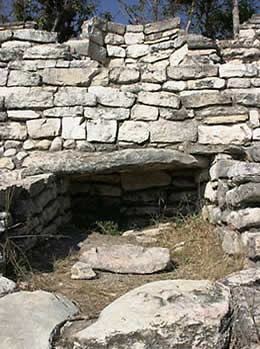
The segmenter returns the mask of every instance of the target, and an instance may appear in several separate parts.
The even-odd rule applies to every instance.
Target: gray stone
[[[232,93],[234,96],[237,104],[238,103],[247,106],[260,107],[260,88],[251,88],[250,90],[246,89],[237,89],[231,90],[231,88],[228,92]]]
[[[120,45],[125,43],[124,37],[118,34],[112,33],[107,33],[105,37],[105,44],[108,45],[106,44],[113,45]]]
[[[230,329],[228,325],[223,328],[223,323],[229,320],[230,314],[230,293],[228,288],[221,284],[209,281],[173,280],[165,280],[146,284],[129,292],[115,301],[103,310],[99,318],[95,323],[75,334],[72,339],[79,349],[95,346],[101,349],[111,346],[120,347],[125,346],[133,348],[151,348],[180,349],[197,347],[211,349],[224,349],[229,341]]]
[[[88,39],[84,39],[78,40],[73,39],[66,42],[66,44],[70,47],[70,51],[74,54],[76,54],[80,56],[89,56],[89,41]]]
[[[48,349],[54,333],[55,327],[64,321],[77,314],[78,310],[76,306],[64,296],[53,294],[44,291],[26,292],[22,291],[20,292],[8,295],[0,299],[0,323],[1,343],[2,349],[30,348],[31,349]]]
[[[76,140],[85,139],[86,137],[86,125],[85,121],[83,117],[64,117],[66,118],[62,118],[62,138],[65,139],[78,139]],[[59,134],[54,134],[57,135]]]
[[[220,65],[219,69],[219,73],[220,77],[229,78],[229,77],[233,78],[238,77],[252,77],[257,76],[257,66],[252,64],[239,64],[228,63]]]
[[[6,86],[7,83],[8,71],[7,69],[0,69],[0,86]]]
[[[87,141],[92,142],[97,142],[112,143],[115,141],[117,132],[117,122],[114,120],[99,119],[95,119],[93,120],[87,121]]]
[[[119,141],[133,142],[134,143],[141,144],[148,140],[150,134],[149,131],[149,125],[147,125],[147,123],[139,121],[125,121],[121,126],[119,129],[118,138]]]
[[[173,108],[178,109],[180,105],[180,98],[176,95],[171,93],[165,92],[140,92],[138,96],[138,102],[145,104],[150,105],[165,107],[169,107]]]
[[[85,118],[90,119],[97,119],[102,118],[100,119],[115,120],[125,120],[129,118],[130,114],[130,110],[126,108],[115,108],[103,107],[93,108],[87,107],[85,108],[84,109],[84,114]]]
[[[89,57],[90,57],[95,61],[101,62],[101,63],[105,64],[106,60],[107,53],[106,49],[102,46],[99,45],[92,41],[90,41],[89,48]]]
[[[62,150],[62,148],[63,142],[61,137],[58,137],[54,138],[52,142],[50,147],[50,151],[58,151]]]
[[[195,122],[191,121],[178,122],[165,120],[155,121],[150,123],[151,142],[168,143],[173,143],[186,141],[190,141],[192,142],[197,140],[197,125]]]
[[[126,26],[123,24],[111,22],[108,22],[107,25],[107,31],[109,32],[116,33],[120,35],[124,35],[124,34],[126,30]]]
[[[243,253],[243,245],[241,239],[241,234],[234,231],[225,229],[222,233],[223,235],[222,243],[222,247],[223,251],[229,255],[233,256],[235,255],[239,255]]]
[[[6,139],[15,140],[22,140],[26,139],[27,135],[27,131],[25,125],[21,124],[17,122],[12,122],[8,123],[0,123],[0,139],[3,140],[8,140]]]
[[[229,206],[233,207],[250,206],[251,204],[255,204],[259,202],[260,202],[260,183],[245,183],[228,191],[226,195],[226,201]]]
[[[69,59],[71,56],[71,54],[68,46],[60,44],[49,44],[45,45],[38,45],[27,49],[24,53],[24,59]]]
[[[140,78],[140,72],[139,70],[125,67],[121,68],[118,67],[111,70],[110,69],[109,75],[110,81],[114,83],[121,84],[126,84],[138,82]]]
[[[109,57],[120,57],[124,58],[126,55],[125,49],[121,47],[117,46],[109,45],[107,45],[107,53]]]
[[[54,105],[57,106],[78,106],[76,105],[83,106],[95,106],[96,104],[96,98],[94,94],[92,93],[88,93],[88,92],[87,88],[81,87],[83,88],[77,87],[61,87],[55,95],[54,101]]]
[[[166,73],[165,69],[159,69],[155,67],[151,68],[149,67],[142,72],[142,76],[141,78],[142,82],[151,83],[162,83],[166,81]]]
[[[106,154],[97,154],[74,152],[67,152],[63,151],[54,153],[34,152],[30,155],[30,158],[26,158],[23,165],[28,168],[23,171],[23,176],[40,174],[41,173],[47,173],[72,174],[81,173],[90,174],[99,173],[107,171],[117,172],[127,167],[133,170],[142,168],[143,170],[163,168],[179,169],[196,168],[204,168],[208,167],[208,161],[201,160],[200,158],[174,150],[160,149],[132,149],[116,151]]]
[[[16,86],[39,86],[41,83],[41,79],[39,74],[37,73],[28,72],[20,71],[10,71],[9,74],[8,78],[8,82],[7,86],[11,86],[9,87]]]
[[[163,85],[163,90],[177,92],[185,90],[187,85],[185,81],[166,81]]]
[[[205,65],[193,65],[185,66],[185,65],[173,67],[174,66],[169,66],[167,70],[168,77],[175,80],[186,80],[195,79],[193,78],[199,79],[207,77],[216,77],[218,73],[218,67],[214,65],[209,65],[203,64]]]
[[[160,117],[167,120],[179,121],[192,118],[194,117],[194,111],[192,110],[187,109],[183,108],[176,110],[169,108],[160,108]]]
[[[11,39],[13,35],[13,32],[10,30],[2,30],[4,31],[0,31],[0,40],[1,44],[3,42]]]
[[[252,132],[250,128],[245,124],[232,125],[228,126],[214,126],[200,125],[198,128],[198,139],[199,143],[204,144],[243,144],[251,140],[252,136]]]
[[[251,84],[251,83],[250,79],[233,78],[229,78],[227,84],[227,88],[249,88]]]
[[[170,63],[172,66],[176,66],[180,64],[188,53],[188,45],[186,44],[184,45],[173,52],[170,58]]]
[[[5,104],[8,109],[17,109],[28,108],[26,109],[35,108],[44,108],[53,106],[53,96],[54,88],[42,87],[13,87],[8,89],[8,94],[5,101]]]
[[[139,33],[135,33],[131,32],[133,33],[126,33],[125,36],[124,35],[126,45],[142,44],[144,41],[144,34],[140,32]]]
[[[226,80],[215,77],[210,77],[212,78],[206,78],[202,79],[192,80],[187,81],[187,86],[189,90],[195,90],[200,89],[198,90],[209,89],[223,89],[225,86],[225,81]]]
[[[114,88],[109,87],[95,86],[96,87],[91,87],[89,88],[89,92],[93,94],[97,97],[97,101],[102,105],[106,106],[115,107],[129,108],[130,107],[134,104],[135,98],[135,97],[132,93],[128,92],[121,92]]]
[[[260,236],[259,232],[246,232],[242,234],[243,238],[243,241],[246,248],[246,251],[247,257],[253,260],[258,260],[260,256]]]
[[[155,107],[138,104],[137,104],[135,105],[134,105],[131,111],[131,119],[135,120],[144,121],[154,121],[158,119],[159,113],[159,112],[158,108]]]
[[[45,119],[31,120],[26,122],[27,127],[29,136],[34,139],[53,137],[60,135],[61,123],[62,122],[58,119],[52,119],[48,118],[50,119]]]
[[[168,20],[162,21],[159,22],[146,24],[144,27],[144,33],[147,35],[153,33],[155,33],[173,29],[179,28],[180,24],[180,19],[179,17],[175,17]]]
[[[96,274],[93,270],[88,264],[80,262],[78,262],[74,264],[71,269],[71,279],[78,280],[90,280],[96,278]]]
[[[84,252],[80,255],[80,261],[87,264],[94,269],[126,274],[149,274],[164,270],[168,268],[170,263],[170,257],[169,250],[165,248],[148,248],[132,245],[113,245],[108,247],[96,247]]]
[[[246,208],[236,211],[232,211],[226,218],[227,223],[231,225],[234,228],[239,230],[243,230],[248,229],[254,227],[259,227],[260,225],[260,208]]]
[[[127,47],[126,52],[127,57],[134,58],[136,59],[146,55],[149,53],[149,46],[147,45],[141,44],[137,44],[135,45],[131,45]]]
[[[47,109],[43,111],[44,118],[45,117],[67,117],[78,116],[82,116],[83,114],[83,106],[76,106],[74,107],[59,107]]]
[[[93,77],[99,73],[99,69],[94,63],[92,66],[90,63],[88,69],[76,68],[65,69],[60,68],[58,69],[52,68],[46,69],[42,72],[43,82],[50,85],[57,85],[64,86],[62,85],[71,86],[89,86],[91,82]]]
[[[129,32],[143,32],[144,28],[144,26],[139,24],[140,25],[132,25],[130,24],[126,26],[126,31]]]
[[[47,43],[55,43],[57,40],[57,33],[55,32],[42,31],[33,29],[23,29],[21,30],[15,30],[13,33],[13,39],[36,42],[49,44]]]
[[[0,298],[4,296],[9,293],[13,292],[15,290],[16,286],[15,282],[4,277],[0,275]]]
[[[225,104],[231,104],[231,97],[218,91],[206,90],[198,91],[194,90],[196,91],[183,91],[180,93],[182,102],[185,107],[188,108],[196,108],[208,106],[212,105]]]

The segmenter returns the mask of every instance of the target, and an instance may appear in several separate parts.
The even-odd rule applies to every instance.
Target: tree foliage
[[[77,35],[84,20],[87,19],[95,14],[99,5],[99,0],[14,0],[13,5],[13,13],[16,19],[21,21],[34,20],[38,23],[39,28],[50,31],[57,31],[58,35],[59,41],[64,41],[73,36]]]

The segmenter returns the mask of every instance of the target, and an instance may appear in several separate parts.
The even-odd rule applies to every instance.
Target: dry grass
[[[229,257],[222,251],[220,241],[215,231],[214,226],[202,220],[200,216],[186,218],[181,222],[173,223],[168,230],[159,237],[158,242],[153,245],[170,248],[172,260],[175,267],[172,271],[151,275],[125,275],[99,272],[97,279],[88,281],[76,280],[71,280],[70,275],[71,266],[77,261],[77,252],[71,249],[65,258],[56,258],[53,262],[53,271],[45,272],[34,271],[27,280],[20,280],[20,286],[25,289],[42,289],[61,293],[74,300],[79,304],[82,312],[88,315],[93,316],[97,315],[104,307],[123,294],[136,287],[149,282],[165,279],[204,279],[217,280],[232,272],[242,269],[244,260],[243,256]],[[62,241],[57,241],[59,252],[62,247]],[[44,258],[41,250],[39,254],[39,259],[43,262]],[[47,251],[55,251],[54,246]],[[41,248],[46,252],[46,246]],[[176,247],[181,246],[180,250]]]

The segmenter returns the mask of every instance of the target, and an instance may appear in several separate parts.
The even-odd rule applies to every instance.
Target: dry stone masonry
[[[248,193],[256,191],[259,156],[257,151],[260,138],[259,114],[260,110],[260,15],[254,15],[248,23],[242,25],[238,40],[215,41],[196,34],[186,34],[180,27],[180,19],[176,18],[157,23],[142,25],[124,25],[105,21],[95,17],[83,24],[81,37],[61,44],[57,42],[57,34],[38,30],[33,22],[0,25],[0,161],[1,193],[0,235],[20,222],[31,221],[31,231],[37,226],[37,234],[46,230],[54,231],[70,217],[83,204],[96,208],[100,202],[107,202],[106,207],[120,206],[131,217],[143,211],[143,215],[153,215],[163,208],[165,213],[172,206],[177,207],[182,200],[192,201],[194,209],[198,197],[203,196],[204,186],[209,179],[207,173],[211,162],[210,180],[205,192],[207,217],[238,231],[254,230],[242,235],[249,246],[253,240],[256,247],[257,221],[258,195]],[[6,193],[14,187],[16,192],[23,192],[22,197],[8,206]],[[245,170],[244,179],[237,183],[235,173],[238,161]],[[41,189],[32,194],[30,187],[43,182]],[[23,206],[26,201],[26,209],[8,210],[9,206]],[[250,248],[250,254],[254,260],[258,254]],[[249,163],[255,175],[247,174]]]

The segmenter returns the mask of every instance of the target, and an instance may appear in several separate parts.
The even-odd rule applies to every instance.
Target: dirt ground
[[[200,216],[195,216],[176,222],[172,222],[167,229],[158,237],[156,242],[150,243],[141,243],[132,238],[99,234],[71,226],[62,232],[59,238],[42,241],[28,257],[31,271],[22,273],[17,280],[20,289],[29,290],[42,289],[47,291],[60,293],[75,301],[79,305],[82,316],[96,317],[102,309],[114,300],[132,289],[149,282],[168,279],[204,279],[217,280],[234,271],[242,269],[244,261],[244,256],[229,257],[223,253],[219,238],[214,227],[202,220]],[[97,278],[92,280],[72,280],[70,271],[73,264],[78,261],[78,244],[86,239],[90,244],[98,246],[102,244],[116,244],[133,243],[144,246],[150,246],[169,247],[172,260],[172,270],[150,275],[126,275],[97,271]]]

